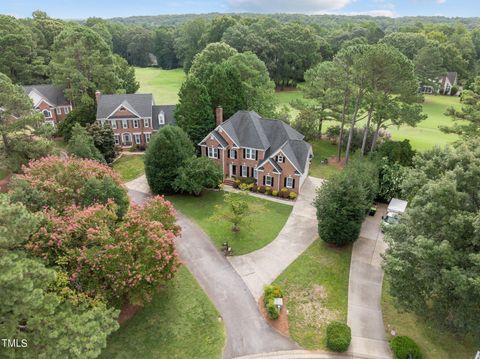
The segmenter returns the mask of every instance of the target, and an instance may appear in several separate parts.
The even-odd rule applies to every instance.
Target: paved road
[[[281,335],[271,328],[260,314],[256,303],[246,285],[225,258],[216,249],[206,234],[195,224],[179,213],[178,222],[182,228],[182,235],[176,242],[178,252],[183,263],[187,266],[214,304],[221,315],[227,331],[227,342],[223,354],[223,358],[232,358],[251,354],[285,350],[298,349],[298,345],[288,338]],[[149,196],[141,179],[137,179],[127,184],[129,195],[134,202],[141,203]]]
[[[386,247],[380,228],[381,216],[385,213],[386,207],[380,207],[374,217],[367,216],[363,224],[359,238],[354,244],[352,254],[349,281],[348,308],[348,323],[352,331],[352,342],[348,352],[355,355],[378,359],[387,359],[392,358],[385,335],[381,306],[381,296],[383,276],[383,271],[381,267],[381,254],[385,251]]]
[[[229,257],[229,261],[242,278],[250,290],[254,298],[258,300],[262,293],[264,285],[272,283],[301,253],[303,253],[318,236],[317,229],[316,209],[312,205],[317,187],[321,186],[323,180],[313,177],[308,177],[303,185],[301,193],[297,199],[291,214],[283,228],[274,241],[262,248],[251,253],[241,256]]]

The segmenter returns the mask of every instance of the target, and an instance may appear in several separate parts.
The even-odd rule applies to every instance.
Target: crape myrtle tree
[[[428,319],[433,319],[455,332],[465,335],[469,333],[478,338],[480,332],[478,299],[480,295],[480,284],[478,280],[480,273],[480,195],[480,141],[476,138],[444,149],[436,148],[417,155],[414,159],[413,167],[409,172],[403,186],[405,197],[409,199],[409,207],[399,224],[394,226],[385,233],[389,247],[386,252],[384,266],[386,277],[390,285],[390,291],[396,302],[402,309],[416,313]]]
[[[118,311],[107,307],[103,302],[86,297],[69,288],[67,278],[57,269],[46,267],[42,260],[31,256],[25,248],[31,236],[36,233],[41,221],[41,216],[30,213],[23,205],[10,202],[6,195],[1,195],[0,200],[0,331],[5,338],[14,338],[27,341],[28,346],[24,348],[10,348],[11,357],[32,358],[47,357],[96,358],[105,346],[108,335],[120,327],[117,322]]]

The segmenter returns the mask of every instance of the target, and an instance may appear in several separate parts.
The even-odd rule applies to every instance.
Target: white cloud
[[[377,16],[390,17],[396,17],[397,15],[393,10],[383,9],[379,9],[377,10],[373,10],[362,12],[358,12],[340,13],[343,15],[348,15],[352,16],[359,15]]]
[[[236,11],[272,13],[278,13],[282,12],[289,13],[320,13],[333,11],[341,9],[356,0],[228,0],[228,3],[231,8]]]
[[[436,0],[437,5],[438,4],[442,4],[446,2],[446,0]]]

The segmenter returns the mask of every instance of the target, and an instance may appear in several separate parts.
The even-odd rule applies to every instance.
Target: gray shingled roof
[[[24,90],[27,95],[34,89],[38,92],[50,103],[55,107],[60,106],[66,106],[71,104],[65,97],[64,92],[64,87],[55,86],[50,84],[43,84],[41,85],[33,85],[23,86]]]
[[[158,121],[158,115],[162,110],[164,113],[165,119],[165,126],[166,125],[171,124],[175,124],[174,112],[176,106],[174,105],[156,105],[152,106],[152,118],[153,128],[156,130],[164,126],[164,125],[160,125]]]
[[[152,111],[153,99],[152,94],[119,94],[105,95],[101,94],[99,102],[97,106],[97,119],[103,118],[107,118],[113,111],[123,103],[127,109],[132,109],[142,117],[152,117]]]
[[[281,148],[285,154],[297,169],[303,173],[309,160],[308,155],[311,148],[310,144],[304,141],[304,136],[287,124],[279,120],[262,118],[256,113],[252,111],[239,111],[221,125],[225,132],[241,147],[246,147],[264,150],[266,159]]]
[[[454,85],[457,79],[457,72],[447,72],[447,77],[449,81],[452,85]]]

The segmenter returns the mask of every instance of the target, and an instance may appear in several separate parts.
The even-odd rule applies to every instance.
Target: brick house
[[[152,135],[162,127],[168,124],[175,124],[174,114],[175,105],[155,105],[152,94],[124,94],[102,95],[98,90],[96,93],[97,109],[96,120],[101,125],[110,125],[114,133],[116,145],[126,149],[135,145],[140,149],[144,149],[148,144]]]
[[[33,102],[33,106],[37,111],[42,112],[45,118],[45,122],[54,126],[66,118],[67,114],[72,110],[72,103],[64,97],[64,88],[48,84],[43,85],[31,85],[23,87],[25,92]]]
[[[217,162],[223,170],[225,183],[231,184],[234,178],[248,177],[253,178],[258,186],[268,186],[278,191],[285,187],[290,190],[298,193],[308,175],[310,161],[313,156],[311,145],[304,141],[304,136],[282,121],[273,119],[265,119],[253,111],[239,111],[223,123],[223,108],[216,108],[216,128],[205,137],[199,144],[201,148],[201,155],[208,157]]]

